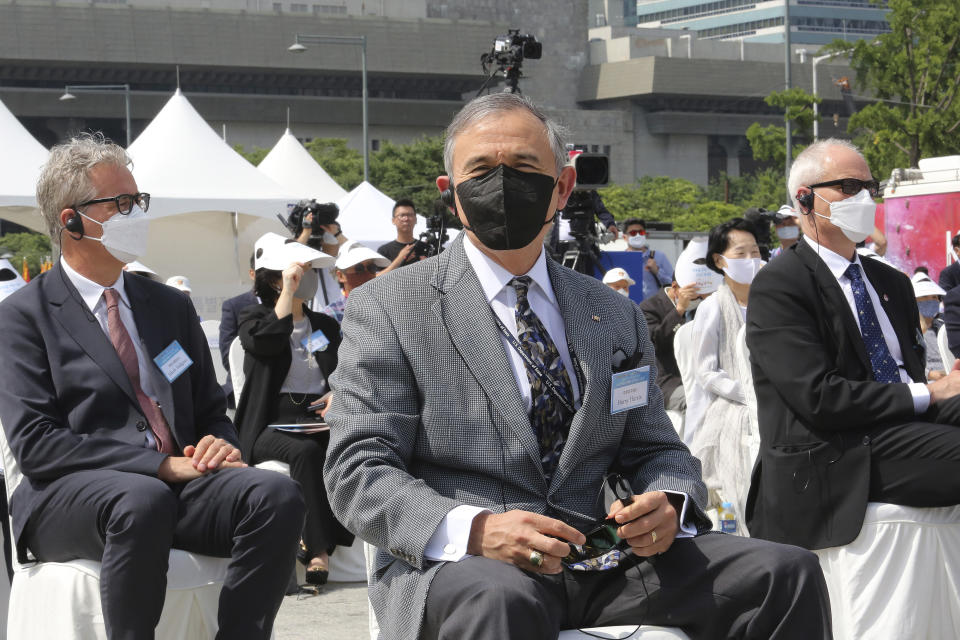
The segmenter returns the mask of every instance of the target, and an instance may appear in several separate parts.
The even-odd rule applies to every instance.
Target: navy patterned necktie
[[[862,336],[872,367],[875,380],[888,383],[900,382],[899,369],[886,343],[877,315],[865,286],[859,264],[851,263],[843,274],[850,280]]]
[[[515,311],[518,339],[525,354],[548,375],[570,405],[574,404],[570,379],[558,350],[539,318],[534,313],[529,303],[528,292],[532,280],[528,275],[511,279],[509,284],[515,289],[517,297]],[[537,373],[527,366],[526,371],[531,390],[531,406],[530,419],[540,445],[542,467],[548,484],[557,466],[572,418],[570,411],[557,399]]]

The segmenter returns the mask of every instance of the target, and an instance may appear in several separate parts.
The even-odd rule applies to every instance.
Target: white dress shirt
[[[138,332],[128,297],[125,291],[122,271],[120,277],[109,288],[115,289],[120,297],[119,316],[130,337],[135,349],[138,363],[141,390],[154,402],[159,402],[153,384],[154,370]],[[106,301],[103,294],[106,288],[76,272],[68,263],[65,258],[61,257],[60,264],[63,272],[77,290],[84,303],[94,315],[109,342],[108,315]],[[156,442],[151,429],[144,430],[145,441],[144,446],[156,450]]]
[[[864,284],[878,319],[889,352],[896,362],[901,381],[907,384],[912,396],[916,414],[922,414],[928,409],[930,402],[930,394],[924,382],[914,382],[905,368],[899,340],[872,284],[863,269],[859,254],[855,251],[853,263],[860,266]],[[803,240],[807,242],[825,264],[836,279],[847,301],[853,317],[860,329],[859,317],[850,279],[844,273],[851,263],[849,259],[817,243],[808,236],[804,236]]]
[[[525,274],[533,280],[528,290],[528,300],[533,311],[541,321],[557,348],[569,376],[576,404],[580,396],[579,382],[570,356],[563,319],[549,278],[545,253],[543,249],[533,267]],[[483,292],[493,311],[514,337],[518,337],[515,316],[516,290],[508,284],[515,276],[496,263],[474,246],[468,238],[463,243],[466,255],[480,282]],[[425,556],[430,560],[458,561],[468,556],[467,547],[473,519],[479,514],[489,510],[471,505],[459,505],[450,511],[440,523],[425,548]],[[531,392],[524,361],[504,335],[500,336],[522,397],[529,412],[531,406]],[[687,536],[696,533],[692,527],[684,527]],[[685,516],[687,509],[686,494],[685,499],[681,514]]]

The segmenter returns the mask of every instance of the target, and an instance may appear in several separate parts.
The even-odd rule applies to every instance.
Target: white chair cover
[[[229,349],[228,360],[230,366],[231,378],[231,382],[233,387],[235,402],[239,405],[241,395],[245,381],[245,373],[243,368],[244,356],[244,350],[240,341],[239,336],[232,341]]]
[[[638,628],[635,624],[631,626],[618,626],[584,629],[587,633],[576,630],[561,631],[557,640],[575,640],[581,638],[599,638],[623,640],[689,640],[689,636],[679,629],[648,625],[644,625]]]
[[[222,385],[225,383],[227,374],[226,370],[223,366],[219,345],[219,336],[220,320],[205,320],[200,323],[204,333],[211,355],[218,384]]]
[[[680,326],[674,334],[674,353],[680,374],[683,387],[686,393],[693,388],[695,376],[695,346],[693,336],[694,322],[689,322]],[[678,431],[680,438],[686,442],[685,436],[686,432],[686,418]],[[689,395],[687,397],[689,405]]]
[[[851,544],[816,551],[826,579],[831,601],[834,635],[837,640],[907,638],[922,638],[926,640],[955,640],[960,632],[960,506],[933,508],[917,508],[881,503],[868,503],[861,533]]]
[[[944,370],[949,372],[951,370],[956,359],[949,348],[948,338],[946,324],[943,324],[937,332],[937,342]]]
[[[15,573],[8,606],[7,634],[9,638],[98,640],[106,638],[100,595],[100,562],[80,560],[61,563],[37,563],[21,566],[14,552],[13,563]],[[158,640],[211,639],[216,635],[219,596],[230,560],[226,558],[217,558],[171,549],[164,606],[155,636]],[[23,477],[7,443],[5,433],[0,424],[0,454],[4,463],[8,501]]]

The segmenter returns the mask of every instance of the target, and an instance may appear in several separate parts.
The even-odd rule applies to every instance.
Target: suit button
[[[147,425],[145,421],[141,420],[136,423],[136,427],[138,431],[142,432],[146,431],[147,427]]]
[[[865,435],[862,440],[862,444],[866,446],[870,445],[871,441],[871,440],[870,436],[866,435]]]

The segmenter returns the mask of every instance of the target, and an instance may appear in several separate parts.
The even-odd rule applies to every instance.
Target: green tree
[[[727,202],[737,205],[741,211],[751,207],[762,207],[768,210],[776,210],[782,204],[786,187],[786,181],[782,170],[778,166],[758,170],[751,174],[747,174],[736,177],[729,177],[724,174],[711,181],[706,191],[706,199],[714,201]]]
[[[255,166],[259,165],[269,152],[269,149],[262,148],[254,145],[248,152],[242,144],[235,144],[233,147],[234,150]]]
[[[673,219],[674,229],[678,231],[706,231],[720,223],[743,214],[743,208],[735,204],[715,201],[701,201],[689,209],[682,212]]]
[[[408,144],[397,145],[388,141],[383,142],[380,149],[371,157],[370,168],[371,182],[381,191],[395,200],[403,198],[411,199],[415,203],[418,213],[429,216],[433,213],[435,201],[440,197],[435,181],[437,176],[445,174],[443,163],[443,136],[423,136]]]
[[[30,275],[34,277],[40,273],[41,264],[52,256],[51,243],[49,237],[45,234],[29,232],[9,233],[0,238],[0,256],[10,252],[13,256],[10,260],[11,264],[19,271],[22,267],[24,257],[26,257]]]
[[[916,167],[919,158],[955,153],[960,146],[960,102],[957,97],[960,80],[960,2],[939,0],[888,0],[889,12],[887,16],[891,32],[879,35],[872,43],[860,39],[851,47],[850,42],[836,41],[823,50],[843,53],[852,50],[851,65],[856,73],[858,92],[871,92],[878,100],[857,112],[850,119],[849,130],[860,145],[875,175],[886,176],[896,166]]]
[[[349,147],[345,138],[315,138],[305,145],[307,150],[312,156],[337,184],[349,192],[363,181],[363,162],[361,152]]]
[[[812,96],[801,89],[795,87],[788,90],[773,92],[764,99],[767,104],[784,110],[784,120],[792,123],[792,138],[810,139],[813,121],[813,104],[821,102],[820,98]],[[757,161],[771,164],[776,167],[784,167],[786,156],[786,127],[778,125],[762,125],[754,122],[747,130],[746,135],[754,157]],[[792,151],[794,158],[802,150],[803,146],[793,144]]]

